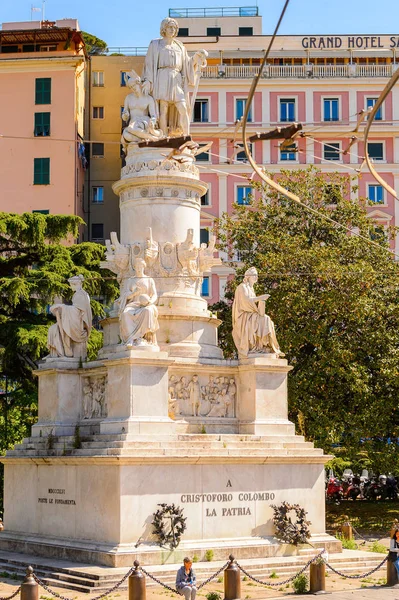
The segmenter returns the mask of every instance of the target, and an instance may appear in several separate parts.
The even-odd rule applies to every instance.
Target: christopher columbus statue
[[[190,58],[184,46],[177,38],[179,28],[177,21],[171,18],[167,18],[162,21],[160,29],[161,38],[152,40],[149,46],[145,61],[143,73],[143,93],[152,95],[158,105],[159,115],[159,125],[165,136],[189,135],[191,111],[197,91],[201,71],[206,65],[207,52],[203,50],[198,51]],[[189,85],[194,87],[191,106],[189,95]]]

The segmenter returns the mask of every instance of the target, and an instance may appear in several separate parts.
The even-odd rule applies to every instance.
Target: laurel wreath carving
[[[302,543],[306,543],[311,536],[309,526],[311,523],[307,518],[307,511],[298,504],[294,504],[292,505],[284,501],[280,506],[272,505],[274,513],[273,522],[276,529],[276,537],[286,543],[296,545]],[[294,512],[296,516],[296,521],[293,522],[289,513],[291,513]]]
[[[187,518],[183,516],[183,509],[173,504],[169,505],[165,503],[162,503],[157,505],[160,507],[154,514],[152,523],[153,529],[153,533],[157,538],[160,546],[168,546],[172,550],[178,546],[181,540],[181,537],[187,527],[186,522]]]

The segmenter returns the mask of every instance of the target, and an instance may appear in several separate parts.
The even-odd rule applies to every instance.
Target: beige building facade
[[[18,213],[36,211],[53,214],[75,214],[83,217],[84,165],[83,145],[84,133],[85,72],[86,58],[83,40],[76,20],[68,19],[54,22],[3,23],[0,33],[0,161],[1,167],[0,210]]]

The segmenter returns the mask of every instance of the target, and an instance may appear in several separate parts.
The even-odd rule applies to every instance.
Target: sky
[[[51,20],[66,18],[78,18],[81,29],[94,34],[106,41],[109,46],[147,46],[151,39],[159,36],[159,23],[168,13],[168,8],[190,8],[225,6],[258,6],[263,19],[263,31],[265,35],[272,34],[285,0],[176,0],[100,0],[45,0],[45,18]],[[399,0],[291,0],[278,34],[321,34],[399,34]],[[0,22],[31,20],[31,6],[41,8],[42,0],[0,0]],[[37,21],[40,17],[40,12],[34,12],[33,16]]]

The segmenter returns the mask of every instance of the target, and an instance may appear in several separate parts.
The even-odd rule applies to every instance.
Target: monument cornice
[[[68,457],[64,456],[50,457],[31,456],[27,457],[1,457],[0,462],[10,464],[51,465],[79,466],[85,464],[94,464],[104,466],[129,466],[134,465],[138,466],[157,465],[180,465],[184,464],[199,465],[230,464],[257,464],[261,465],[270,464],[327,464],[334,456],[321,454],[313,455],[288,455],[283,453],[270,456],[251,456],[245,455],[239,456],[219,455],[215,453],[206,456],[196,455],[190,449],[190,455],[184,456],[170,456],[160,453],[156,455],[146,456],[84,456]]]

